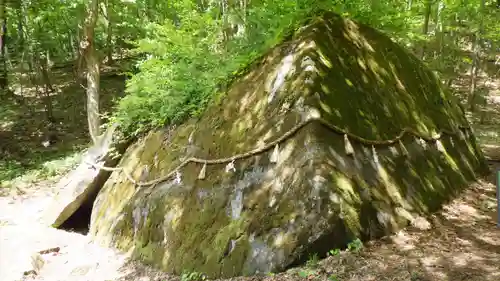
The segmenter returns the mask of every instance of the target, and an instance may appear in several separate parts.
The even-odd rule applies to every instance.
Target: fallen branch
[[[58,252],[60,251],[60,247],[54,247],[52,248],[51,248],[43,250],[38,251],[37,253],[42,254],[40,255],[51,253]]]

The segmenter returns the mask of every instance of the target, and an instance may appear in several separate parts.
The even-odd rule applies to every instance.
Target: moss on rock
[[[148,180],[155,179],[173,170],[189,156],[209,159],[230,157],[265,145],[281,136],[307,117],[309,110],[317,110],[322,118],[350,133],[367,140],[393,140],[404,128],[410,128],[423,137],[444,131],[458,134],[442,134],[442,150],[433,142],[421,142],[408,134],[401,139],[409,154],[404,154],[398,143],[375,145],[353,140],[354,155],[345,154],[343,135],[319,123],[309,123],[290,138],[280,144],[277,164],[269,160],[273,149],[235,162],[235,170],[226,170],[227,163],[207,165],[205,179],[197,179],[203,165],[190,163],[179,170],[179,176],[149,187],[135,187],[122,172],[114,172],[99,194],[93,209],[90,234],[98,241],[125,250],[132,250],[137,258],[155,265],[169,272],[180,273],[186,270],[204,272],[210,277],[225,277],[281,270],[312,252],[326,252],[333,247],[340,247],[356,237],[373,238],[392,232],[405,225],[412,216],[433,212],[485,169],[484,159],[467,124],[464,114],[455,100],[420,61],[382,34],[368,27],[332,13],[325,13],[304,27],[289,40],[272,50],[250,71],[235,82],[221,101],[211,105],[199,120],[191,120],[170,132],[160,131],[152,132],[129,149],[120,164],[137,179]]]

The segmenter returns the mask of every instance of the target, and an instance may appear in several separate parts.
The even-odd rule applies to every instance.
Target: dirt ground
[[[392,236],[369,243],[360,252],[345,252],[322,260],[313,268],[296,268],[280,274],[258,277],[234,278],[240,280],[330,280],[369,281],[396,280],[407,281],[424,280],[457,281],[461,280],[480,281],[500,281],[500,228],[497,229],[495,176],[493,172],[489,177],[484,178],[473,184],[458,198],[444,207],[442,211],[427,219],[431,226],[430,230],[421,230],[414,227],[410,227]],[[46,182],[24,194],[13,192],[0,198],[0,280],[5,281],[32,280],[63,280],[67,281],[100,280],[173,280],[180,279],[130,261],[128,255],[100,247],[90,242],[86,235],[45,227],[42,220],[43,212],[57,191],[51,188],[53,184]],[[28,271],[33,269],[31,257],[37,252],[59,247],[58,251],[43,253],[38,256],[45,264],[37,274]],[[500,163],[491,163],[492,171],[500,170]]]

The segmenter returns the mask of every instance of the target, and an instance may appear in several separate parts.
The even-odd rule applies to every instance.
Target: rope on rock
[[[231,157],[216,159],[204,159],[191,157],[182,162],[169,173],[156,179],[148,181],[138,181],[133,178],[132,174],[123,167],[108,167],[95,163],[84,160],[84,163],[98,169],[111,172],[123,172],[126,178],[135,185],[140,187],[156,185],[169,179],[190,162],[203,164],[203,167],[198,177],[200,179],[205,179],[206,165],[211,164],[229,164],[226,170],[230,169],[234,169],[234,161],[250,157],[268,150],[275,147],[270,159],[271,163],[276,163],[278,154],[278,145],[293,135],[306,125],[314,121],[319,123],[336,132],[344,135],[346,155],[352,155],[354,151],[349,139],[353,139],[364,144],[373,146],[378,145],[391,145],[399,142],[403,155],[409,154],[401,141],[405,134],[409,134],[428,142],[438,142],[437,145],[438,150],[445,151],[439,140],[443,134],[452,135],[463,134],[462,129],[470,129],[470,126],[459,126],[458,132],[444,130],[440,133],[433,136],[424,136],[410,128],[404,128],[394,139],[384,140],[372,140],[366,139],[348,132],[339,127],[332,124],[320,117],[313,117],[300,122],[285,133],[280,137],[262,147],[251,150],[245,153],[235,155]]]

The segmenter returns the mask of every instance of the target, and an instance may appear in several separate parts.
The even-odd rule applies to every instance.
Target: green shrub
[[[312,254],[314,255],[310,255],[309,258],[306,263],[306,267],[311,268],[316,268],[318,266],[319,262],[319,258],[317,254]]]
[[[360,251],[363,247],[363,245],[362,241],[358,238],[348,244],[348,250],[352,252],[356,252]]]
[[[266,51],[289,35],[311,14],[311,7],[322,7],[311,4],[314,0],[305,0],[297,3],[289,2],[271,5],[263,4],[249,10],[247,19],[245,35],[233,38],[228,42],[222,41],[222,21],[209,12],[201,13],[184,3],[179,4],[176,21],[169,20],[162,24],[152,24],[146,27],[147,37],[137,42],[137,51],[148,56],[136,66],[140,71],[127,82],[126,92],[129,94],[120,100],[112,120],[119,123],[123,131],[130,135],[136,135],[151,129],[174,123],[183,122],[186,118],[199,115],[218,92],[223,92],[225,87],[238,75],[245,72],[248,66]]]
[[[204,274],[196,272],[184,272],[181,276],[181,281],[202,281],[206,280],[206,278]]]

